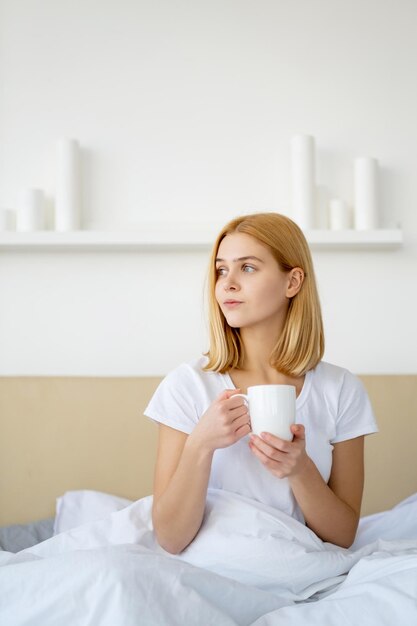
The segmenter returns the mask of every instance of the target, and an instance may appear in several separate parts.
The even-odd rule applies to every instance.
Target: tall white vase
[[[292,208],[294,221],[303,229],[307,230],[314,228],[316,191],[315,184],[315,145],[314,138],[309,135],[299,134],[292,137],[291,142],[291,173],[292,195]]]
[[[378,213],[378,162],[375,158],[361,157],[354,160],[354,221],[356,230],[370,230],[378,228],[379,224]]]
[[[81,229],[81,165],[80,150],[78,142],[73,139],[63,139],[58,142],[57,149],[57,170],[56,187],[55,210],[55,229],[58,231],[68,231]]]

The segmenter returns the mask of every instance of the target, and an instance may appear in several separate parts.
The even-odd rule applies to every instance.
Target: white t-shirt
[[[360,380],[346,369],[322,361],[306,374],[302,390],[296,401],[296,422],[304,425],[306,437],[306,451],[327,484],[331,472],[333,444],[339,442],[378,431],[369,398]],[[144,412],[147,417],[188,434],[192,432],[201,417],[216,398],[226,389],[236,389],[229,375],[203,371],[202,368],[207,361],[205,356],[194,361],[182,364],[167,375],[158,387]],[[256,500],[276,508],[303,522],[303,515],[294,497],[287,478],[279,479],[267,470],[248,448],[249,434],[229,447],[215,450],[209,482],[209,487],[230,491]]]

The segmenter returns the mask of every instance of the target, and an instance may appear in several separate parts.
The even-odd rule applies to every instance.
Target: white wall
[[[417,84],[415,78],[417,4],[412,0],[354,0],[348,3],[338,0],[99,0],[2,0],[0,7],[0,207],[15,207],[20,188],[40,185],[53,203],[55,142],[66,135],[78,138],[84,149],[83,227],[127,229],[142,221],[225,221],[239,213],[264,209],[290,213],[289,138],[298,131],[314,134],[317,144],[317,180],[324,198],[333,194],[353,202],[352,163],[354,156],[368,155],[378,158],[381,166],[381,217],[383,227],[403,225],[406,245],[395,252],[314,252],[327,334],[326,358],[360,373],[416,373],[417,267]],[[208,253],[4,253],[0,253],[0,375],[160,375],[206,348],[202,295]]]

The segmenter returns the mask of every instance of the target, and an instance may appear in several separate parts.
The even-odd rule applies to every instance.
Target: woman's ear
[[[304,280],[304,272],[301,268],[298,267],[291,269],[288,276],[287,297],[291,298],[295,296],[300,290]]]

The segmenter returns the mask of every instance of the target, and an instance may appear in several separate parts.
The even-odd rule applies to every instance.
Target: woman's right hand
[[[188,439],[201,448],[211,453],[217,449],[227,447],[235,443],[251,432],[250,420],[247,408],[242,397],[235,398],[234,395],[242,392],[238,389],[223,391],[202,416]]]

